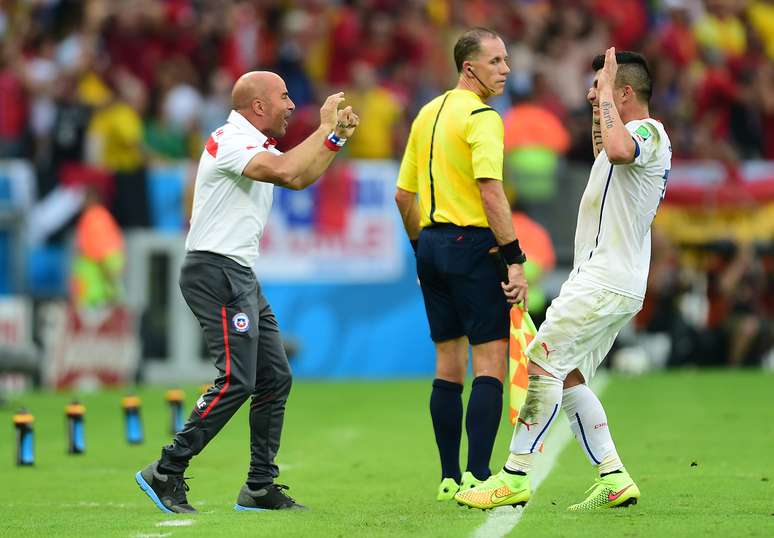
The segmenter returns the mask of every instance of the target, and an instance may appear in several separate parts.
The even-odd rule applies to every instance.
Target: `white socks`
[[[623,465],[618,455],[608,428],[607,417],[600,401],[591,389],[586,384],[580,384],[563,391],[562,407],[566,414],[575,437],[583,451],[591,463],[597,466],[600,474],[604,474],[621,469]]]
[[[562,381],[549,376],[530,375],[526,400],[520,411],[519,417],[515,427],[510,447],[511,454],[505,466],[506,470],[529,472],[531,465],[532,454],[539,449],[547,434],[549,427],[557,417],[562,400]]]

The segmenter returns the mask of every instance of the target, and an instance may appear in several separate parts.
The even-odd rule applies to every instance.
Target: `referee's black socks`
[[[466,413],[466,428],[468,440],[468,463],[467,468],[478,480],[484,480],[490,476],[489,462],[502,415],[503,395],[503,384],[498,379],[488,376],[479,376],[474,379]]]
[[[440,379],[434,379],[430,400],[430,410],[436,441],[440,456],[442,471],[442,478],[453,478],[458,484],[461,480],[459,458],[462,429],[462,414],[463,410],[462,399],[463,385]]]

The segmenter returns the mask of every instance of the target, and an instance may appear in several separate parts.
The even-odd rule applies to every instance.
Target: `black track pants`
[[[183,296],[202,327],[209,352],[219,373],[212,387],[198,399],[184,429],[175,436],[173,443],[162,448],[161,467],[176,473],[183,473],[192,457],[199,453],[220,430],[245,401],[250,397],[251,461],[247,480],[270,483],[279,473],[274,460],[278,450],[283,424],[285,405],[292,384],[289,365],[282,343],[276,319],[252,270],[226,257],[208,252],[188,252],[181,271],[180,286]]]

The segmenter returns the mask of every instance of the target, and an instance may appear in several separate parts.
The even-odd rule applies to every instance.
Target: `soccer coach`
[[[186,496],[187,486],[183,474],[193,456],[199,454],[247,399],[252,398],[249,415],[251,459],[246,483],[238,494],[236,510],[286,509],[303,507],[285,493],[287,486],[273,483],[279,472],[274,460],[280,443],[286,401],[291,387],[291,373],[281,340],[278,323],[251,268],[259,255],[259,243],[270,211],[274,185],[297,190],[309,186],[321,176],[360,121],[349,106],[338,111],[344,93],[331,94],[320,109],[320,127],[300,144],[284,154],[276,149],[277,138],[284,136],[294,104],[281,77],[271,72],[248,72],[238,79],[232,90],[232,110],[225,124],[210,135],[201,157],[196,178],[191,224],[185,247],[187,252],[179,280],[183,297],[201,324],[209,351],[219,374],[211,388],[199,398],[183,430],[162,450],[160,459],[135,474],[137,483],[163,512],[195,513]]]
[[[430,399],[430,411],[441,462],[442,477],[437,500],[451,500],[459,488],[469,488],[490,476],[489,461],[501,416],[509,327],[509,303],[527,302],[527,285],[522,264],[526,259],[515,236],[509,204],[503,190],[503,121],[495,110],[484,104],[489,97],[503,94],[509,70],[504,42],[497,34],[485,28],[474,28],[461,35],[454,48],[454,57],[459,76],[457,86],[427,103],[414,120],[398,176],[396,199],[407,234],[416,250],[417,270],[436,353],[436,374]],[[466,425],[468,441],[467,471],[461,476],[459,458],[462,429],[462,393],[468,358],[468,343],[472,346],[474,380],[467,408]],[[502,285],[488,251],[496,245],[508,266],[509,283]]]

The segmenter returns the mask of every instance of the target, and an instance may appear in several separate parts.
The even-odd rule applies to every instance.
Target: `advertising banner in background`
[[[67,302],[47,303],[41,315],[43,327],[42,333],[45,361],[45,381],[49,387],[60,389],[75,387],[84,388],[106,385],[119,385],[134,382],[139,362],[140,343],[134,314],[128,309],[120,306],[90,311],[78,311]]]
[[[261,282],[307,283],[369,283],[393,281],[401,275],[404,269],[401,240],[403,234],[394,200],[395,181],[398,173],[397,163],[392,161],[349,161],[332,167],[321,181],[312,187],[301,191],[275,188],[273,207],[261,243],[261,250],[256,271]]]

